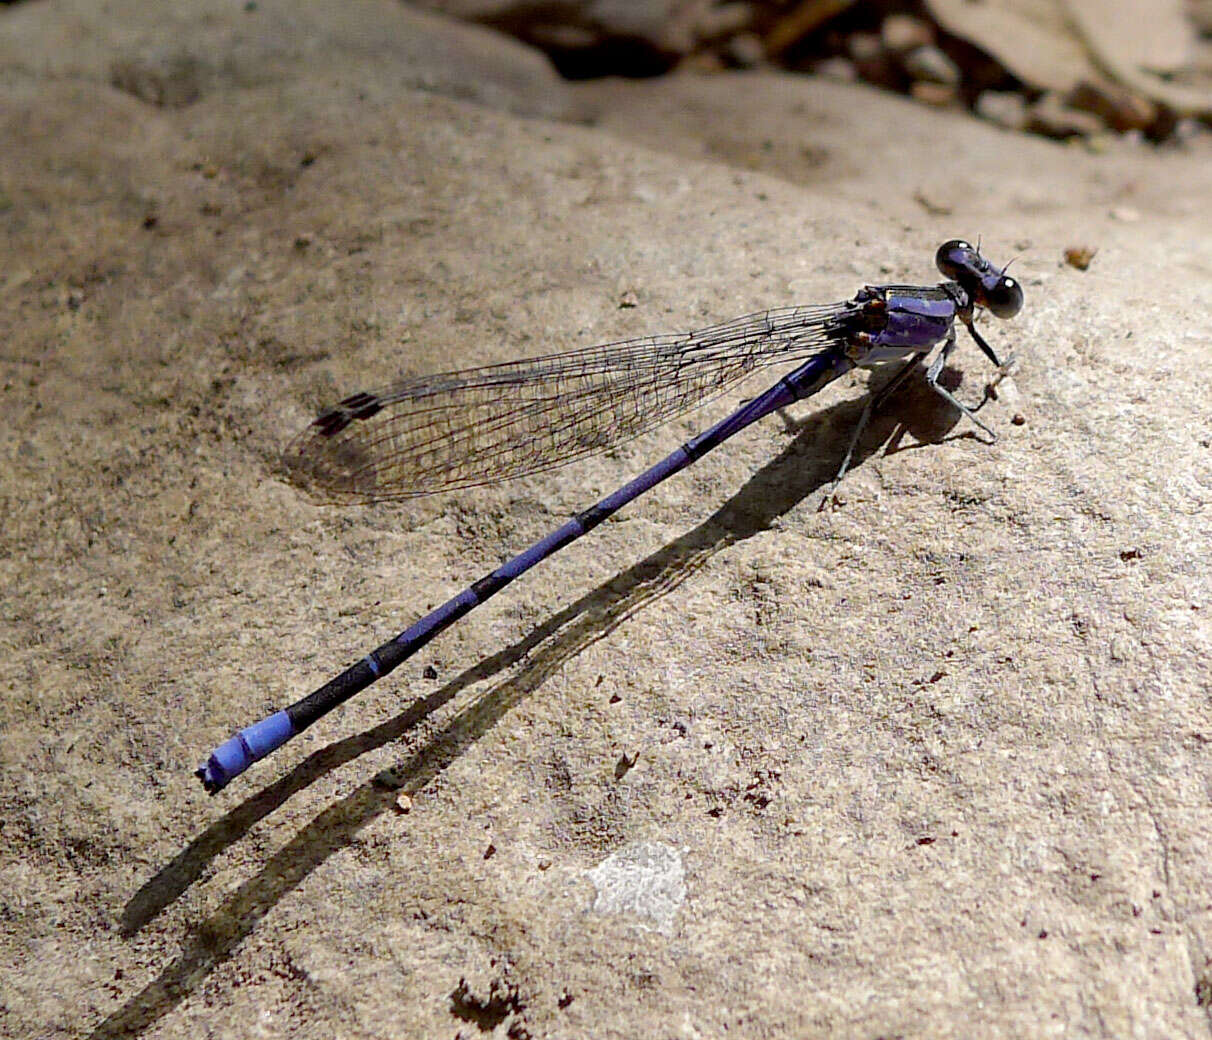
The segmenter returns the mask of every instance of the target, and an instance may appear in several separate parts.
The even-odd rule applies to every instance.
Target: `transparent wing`
[[[458,489],[544,471],[605,450],[664,423],[732,387],[760,367],[805,357],[838,340],[837,320],[846,304],[777,309],[750,315],[685,334],[646,337],[549,356],[411,379],[377,391],[357,393],[324,412],[288,445],[283,459],[293,480],[331,501],[397,499]]]

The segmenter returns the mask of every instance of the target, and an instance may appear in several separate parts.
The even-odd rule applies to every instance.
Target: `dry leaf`
[[[926,0],[927,8],[947,31],[985,50],[1026,84],[1067,95],[1081,83],[1091,84],[1113,81],[1153,100],[1163,102],[1182,116],[1212,114],[1212,84],[1177,84],[1161,77],[1189,70],[1197,48],[1197,29],[1182,0],[981,0]]]
[[[1178,0],[1062,0],[1070,21],[1103,73],[1120,83],[1175,110],[1180,115],[1212,115],[1212,82],[1181,85],[1162,78],[1188,68],[1196,51],[1196,26]]]
[[[947,31],[976,45],[994,57],[1016,76],[1030,85],[1065,93],[1081,81],[1098,79],[1099,75],[1084,46],[1069,24],[1057,0],[988,0],[977,5],[968,0],[926,0],[927,8]]]
[[[1098,60],[1109,60],[1117,65],[1128,65],[1147,72],[1169,74],[1179,71],[1190,63],[1194,48],[1196,26],[1186,17],[1183,0],[1065,0],[1063,5],[1073,25],[1085,39],[1086,44]]]

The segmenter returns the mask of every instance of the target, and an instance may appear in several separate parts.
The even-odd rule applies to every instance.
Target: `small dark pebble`
[[[1091,113],[1115,130],[1122,133],[1134,130],[1146,130],[1158,124],[1158,107],[1142,96],[1112,84],[1096,84],[1088,82],[1081,82],[1067,93],[1065,100],[1070,108]]]
[[[1063,255],[1065,262],[1076,269],[1084,271],[1088,269],[1098,249],[1085,246],[1073,246],[1065,249]]]

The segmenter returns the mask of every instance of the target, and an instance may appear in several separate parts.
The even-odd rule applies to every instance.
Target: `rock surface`
[[[85,3],[30,4],[0,12],[0,301],[0,605],[5,616],[0,743],[0,1035],[177,1037],[1098,1036],[1206,1036],[1212,988],[1209,509],[1212,492],[1206,317],[1212,306],[1211,166],[1206,140],[1163,154],[1116,145],[1098,156],[846,85],[761,74],[563,86],[515,44],[369,0],[347,11],[289,3],[153,5],[128,1],[102,19]],[[728,410],[760,384],[576,468],[433,500],[340,510],[318,506],[280,478],[278,451],[321,405],[392,378],[693,326],[767,307],[848,297],[863,282],[930,282],[935,245],[958,234],[1015,263],[1028,303],[1012,324],[984,323],[1019,368],[981,413],[1002,435],[986,446],[920,383],[901,393],[867,432],[836,508],[816,511],[860,411],[867,375],[849,379],[737,438],[499,595],[381,683],[210,800],[190,772],[232,730],[297,697]],[[950,375],[961,396],[978,399],[988,366],[966,342]],[[1098,249],[1086,272],[1062,264],[1066,247]],[[592,127],[550,118],[588,112]]]

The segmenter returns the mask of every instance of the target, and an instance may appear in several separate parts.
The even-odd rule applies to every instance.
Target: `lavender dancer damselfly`
[[[356,393],[324,412],[287,448],[286,463],[297,479],[330,500],[370,501],[432,494],[541,472],[602,451],[670,420],[729,389],[760,367],[800,361],[799,367],[642,474],[470,586],[302,700],[245,729],[216,749],[196,774],[211,794],[345,701],[397,667],[439,633],[541,561],[582,536],[613,513],[764,416],[815,393],[851,369],[895,361],[905,363],[874,399],[869,397],[837,476],[841,480],[869,415],[938,344],[943,346],[926,371],[926,383],[993,438],[993,431],[937,381],[956,344],[957,318],[1000,372],[1006,368],[973,325],[977,307],[1006,320],[1019,312],[1024,299],[1019,283],[962,240],[950,240],[937,249],[936,265],[947,280],[936,286],[868,285],[844,303],[769,310],[685,334],[649,337],[545,357],[408,380],[380,391]]]

